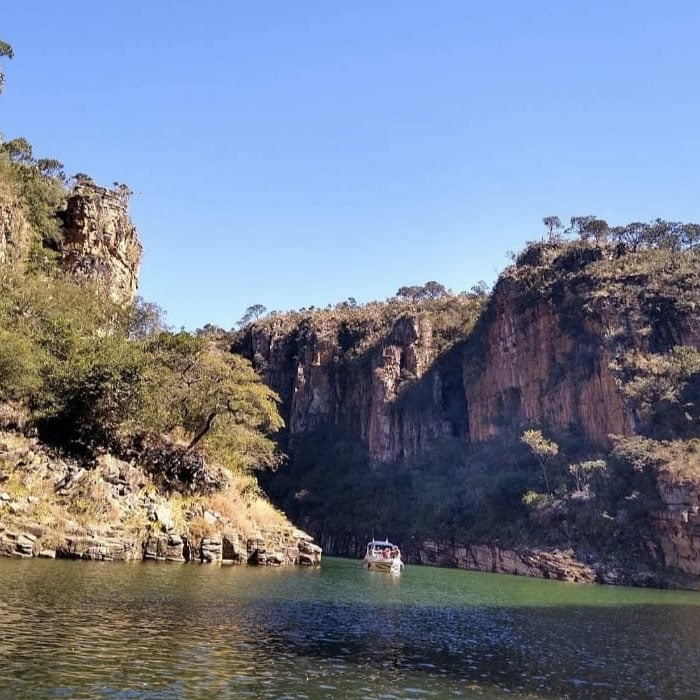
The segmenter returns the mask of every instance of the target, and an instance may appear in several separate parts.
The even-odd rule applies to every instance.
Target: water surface
[[[0,698],[439,698],[700,698],[700,594],[571,584],[452,570],[408,566],[401,577],[365,571],[355,560],[325,559],[320,569],[282,569],[178,565],[89,563],[85,562],[0,560]]]

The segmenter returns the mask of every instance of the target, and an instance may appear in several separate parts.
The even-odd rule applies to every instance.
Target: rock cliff
[[[367,451],[371,459],[386,462],[410,457],[442,436],[464,432],[465,413],[456,416],[443,411],[445,386],[453,387],[459,368],[432,364],[436,355],[432,340],[432,325],[429,319],[416,314],[402,314],[381,334],[368,322],[353,335],[344,320],[333,317],[305,320],[291,329],[281,324],[260,324],[252,327],[235,343],[235,349],[249,355],[256,368],[282,398],[290,443],[321,428],[342,430],[355,438]],[[428,388],[422,401],[401,400],[405,391],[421,379]],[[458,396],[448,400],[463,404]]]
[[[31,229],[26,219],[20,203],[16,197],[10,195],[0,187],[0,265],[7,264],[15,265],[20,264],[27,258],[30,249],[32,237]]]
[[[61,256],[61,265],[71,274],[97,281],[104,284],[112,300],[120,304],[133,302],[136,294],[142,249],[136,230],[128,214],[126,201],[121,193],[92,185],[84,184],[77,186],[68,197],[65,210],[62,214],[64,223]]]
[[[110,190],[85,182],[64,193],[65,199],[50,215],[51,222],[59,227],[51,246],[57,248],[59,265],[69,274],[95,281],[103,285],[112,300],[119,304],[131,303],[136,295],[142,248],[136,229],[129,216],[124,191]],[[27,215],[28,202],[16,192],[11,184],[0,179],[0,265],[8,263],[21,268],[27,261],[33,246],[40,251],[45,232],[38,230]]]
[[[434,343],[434,327],[444,315],[394,304],[357,320],[357,310],[336,310],[264,320],[246,328],[234,342],[234,350],[249,356],[269,384],[281,394],[288,428],[290,464],[266,483],[271,494],[306,524],[331,552],[351,554],[375,526],[391,528],[413,560],[477,567],[521,573],[536,570],[561,579],[556,569],[569,566],[575,579],[659,584],[658,569],[698,576],[697,479],[691,478],[668,495],[662,478],[644,478],[611,454],[616,444],[641,432],[655,430],[635,391],[644,384],[630,357],[668,358],[676,347],[700,348],[700,294],[695,253],[674,258],[661,251],[630,251],[621,245],[532,244],[502,276],[476,322],[454,322],[448,345]],[[609,464],[601,483],[573,483],[575,469],[558,460],[557,494],[542,495],[542,509],[523,505],[527,489],[538,489],[535,466],[517,438],[527,429],[542,429],[579,459],[602,457]],[[492,554],[472,557],[455,554],[455,540],[463,547],[484,546]],[[355,503],[348,508],[331,493],[334,485]],[[686,404],[687,426],[696,425],[696,404]],[[383,499],[363,493],[364,489],[385,490]],[[575,552],[563,560],[545,552]],[[606,550],[606,540],[616,542],[617,552]],[[502,564],[503,552],[519,565]],[[521,537],[535,547],[518,549]],[[506,537],[506,542],[495,546],[489,539]],[[507,526],[508,512],[518,525]],[[639,548],[645,553],[626,556]]]
[[[500,284],[492,301],[489,322],[481,339],[482,355],[476,363],[470,355],[465,355],[465,394],[469,409],[469,437],[472,442],[481,442],[501,435],[505,429],[521,429],[528,426],[545,425],[560,433],[575,425],[596,447],[610,447],[610,435],[629,435],[633,429],[633,421],[610,367],[611,357],[605,342],[603,325],[591,318],[584,321],[584,327],[572,327],[565,315],[571,305],[585,303],[582,299],[538,300],[522,309],[523,287],[513,280]]]

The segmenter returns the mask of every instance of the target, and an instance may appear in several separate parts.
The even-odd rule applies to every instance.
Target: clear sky
[[[614,224],[657,218],[700,222],[700,3],[638,0],[569,2],[436,0],[336,1],[121,0],[117,2],[6,0],[1,10],[0,37],[14,46],[15,60],[4,62],[6,85],[0,100],[0,127],[6,138],[25,135],[39,157],[57,157],[69,173],[86,172],[103,185],[124,181],[135,191],[130,209],[145,247],[140,294],[165,308],[170,325],[192,329],[211,323],[231,329],[249,305],[261,303],[271,311],[325,305],[354,297],[360,303],[392,296],[400,286],[435,280],[458,292],[482,280],[491,284],[508,261],[506,253],[543,234],[542,217],[594,214]]]

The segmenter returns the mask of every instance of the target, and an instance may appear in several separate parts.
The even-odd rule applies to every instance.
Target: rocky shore
[[[36,440],[12,431],[0,431],[0,556],[27,558],[32,556],[107,561],[138,561],[142,560],[283,566],[288,565],[319,565],[322,552],[310,536],[295,527],[250,487],[247,494],[233,488],[208,497],[159,492],[151,475],[140,465],[105,454],[89,465],[54,454]]]
[[[426,540],[419,546],[418,557],[420,564],[486,572],[516,575],[579,583],[596,583],[661,588],[700,589],[697,580],[681,571],[670,571],[664,568],[644,568],[637,566],[632,567],[623,563],[603,560],[590,553],[577,552],[573,549],[518,546],[514,547],[504,547],[497,544],[479,543],[441,542],[433,540]]]

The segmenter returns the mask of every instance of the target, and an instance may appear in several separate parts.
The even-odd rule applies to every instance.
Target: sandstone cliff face
[[[603,333],[589,321],[589,332],[596,341],[582,342],[571,335],[559,307],[546,299],[526,308],[519,310],[519,300],[524,290],[515,284],[503,284],[492,300],[493,317],[486,331],[482,358],[465,357],[465,391],[469,409],[469,439],[476,443],[498,436],[505,430],[541,426],[564,432],[576,426],[596,447],[610,446],[610,435],[630,435],[633,430],[632,417],[625,404],[618,385],[609,367],[611,358],[604,342]],[[474,372],[474,360],[480,364],[481,369]]]
[[[326,508],[334,485],[320,486],[324,479],[342,480],[344,474],[332,465],[339,460],[345,472],[356,468],[361,481],[341,480],[355,504],[362,500],[361,485],[372,484],[404,489],[409,501],[419,490],[434,491],[419,501],[417,514],[435,512],[429,530],[415,530],[411,513],[393,511],[393,521],[412,542],[404,547],[410,556],[423,562],[559,578],[660,585],[662,571],[700,576],[700,500],[693,482],[665,493],[663,482],[640,481],[644,468],[631,475],[609,461],[608,483],[577,502],[569,466],[562,461],[557,478],[565,496],[548,495],[554,504],[546,523],[525,507],[518,480],[537,492],[546,488],[527,466],[527,455],[509,454],[524,429],[537,428],[561,444],[574,444],[572,453],[611,457],[614,439],[646,434],[640,420],[649,418],[622,385],[630,381],[630,355],[667,359],[675,345],[700,347],[699,287],[692,255],[677,264],[666,252],[646,251],[638,257],[612,246],[542,244],[527,250],[525,258],[502,275],[478,322],[457,330],[448,349],[437,353],[435,316],[395,315],[374,309],[360,318],[375,318],[371,334],[354,318],[331,311],[312,314],[290,329],[289,319],[266,320],[248,328],[233,349],[250,357],[263,377],[282,397],[292,463],[280,482],[287,491],[273,491],[302,518],[331,553],[352,554],[365,535],[366,520],[379,518],[387,499],[368,497],[363,504],[336,517],[342,498]],[[518,549],[489,543],[487,528],[501,524],[509,507],[520,520],[515,528],[502,527],[508,539],[513,531],[552,547]],[[636,503],[642,489],[646,511],[636,524],[627,524],[628,505]],[[567,528],[574,522],[583,555],[560,554],[576,544]],[[612,532],[623,543],[615,553],[602,541]],[[460,527],[485,539],[470,543],[458,537]],[[337,460],[339,450],[348,448],[349,458]],[[331,438],[315,440],[323,427]],[[602,556],[588,555],[599,544]],[[363,454],[374,462],[365,470]],[[454,478],[454,494],[444,481]],[[656,507],[657,490],[665,506]],[[626,559],[624,546],[636,552]],[[446,453],[449,467],[440,471]],[[459,493],[461,478],[468,491]]]
[[[62,254],[62,266],[71,274],[88,278],[103,283],[113,301],[120,304],[132,302],[136,294],[142,249],[136,230],[128,215],[125,201],[116,192],[92,185],[81,185],[76,187],[68,199],[64,216],[64,238]]]
[[[662,472],[659,476],[658,487],[663,507],[652,514],[655,521],[658,536],[647,544],[653,558],[663,565],[700,578],[700,484],[691,480],[677,480]]]
[[[7,264],[17,265],[22,263],[28,255],[31,243],[31,230],[20,204],[15,198],[0,192],[0,265]]]
[[[322,426],[335,426],[356,436],[374,461],[389,461],[405,458],[415,453],[432,438],[452,432],[453,427],[444,420],[440,412],[441,380],[437,372],[429,379],[432,388],[427,397],[428,401],[411,410],[397,401],[409,377],[413,380],[422,378],[434,358],[431,323],[416,317],[403,316],[376,342],[361,351],[357,345],[345,338],[345,329],[334,319],[304,323],[290,332],[266,325],[252,327],[248,341],[248,352],[256,368],[280,395],[291,441]]]

